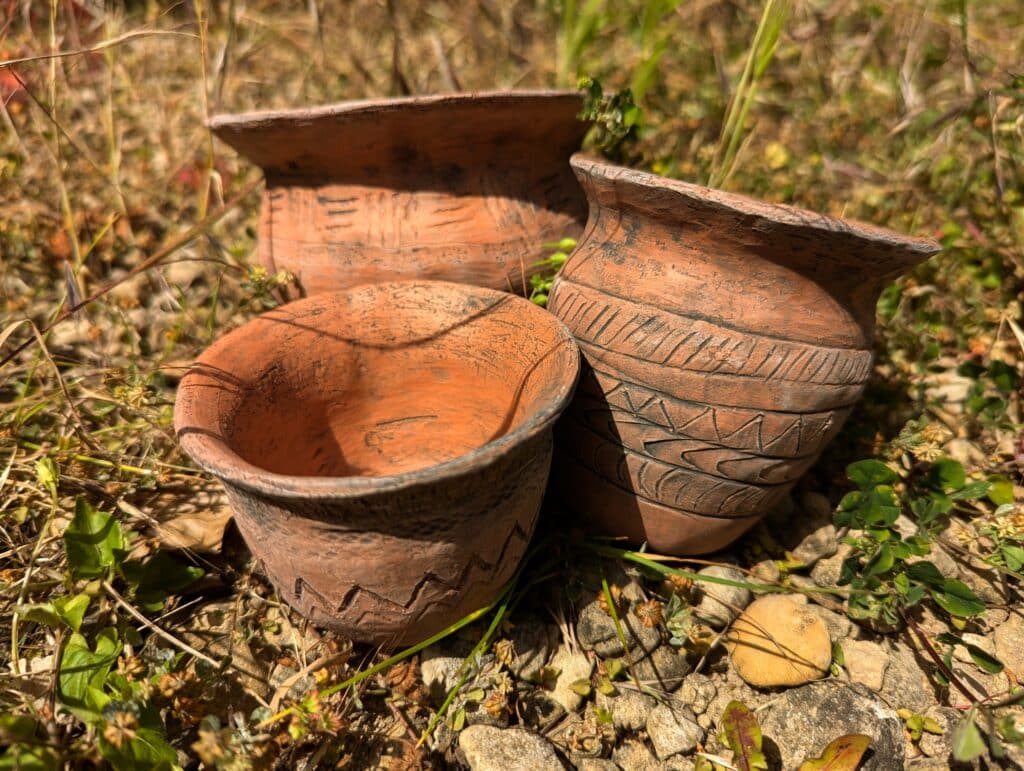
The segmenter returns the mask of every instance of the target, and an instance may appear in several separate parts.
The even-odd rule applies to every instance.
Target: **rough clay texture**
[[[902,722],[894,711],[863,686],[849,685],[832,680],[813,683],[784,692],[774,701],[761,718],[761,728],[769,764],[781,762],[781,768],[795,769],[807,758],[817,757],[831,741],[846,734],[861,733],[873,737],[869,752],[858,771],[890,771],[903,768],[905,749]]]
[[[824,676],[831,664],[831,642],[826,624],[815,613],[783,596],[769,595],[755,600],[733,624],[728,640],[731,662],[738,674],[749,684],[759,687],[790,686],[799,685]]]
[[[519,728],[502,729],[490,726],[478,725],[466,728],[459,735],[459,744],[471,771],[562,771],[565,767],[558,758],[553,747],[541,737],[527,729]]]
[[[579,93],[567,91],[528,91],[417,97],[345,103],[313,109],[216,117],[210,122],[214,133],[264,170],[266,181],[259,230],[259,258],[270,271],[286,269],[297,278],[286,297],[336,290],[370,282],[416,278],[441,279],[522,292],[532,266],[542,257],[542,244],[581,233],[586,203],[566,161],[579,146],[588,125],[575,118],[583,105]]]
[[[713,552],[736,538],[772,509],[783,504],[791,489],[837,432],[862,393],[871,370],[875,302],[883,285],[940,249],[935,242],[679,182],[576,155],[571,161],[591,204],[587,229],[550,293],[549,309],[565,321],[580,344],[586,363],[576,399],[559,427],[559,484],[572,505],[585,512],[598,530],[649,544],[653,550],[680,554]]]
[[[515,570],[531,536],[550,468],[552,424],[570,398],[578,369],[578,351],[564,327],[534,304],[503,292],[444,282],[397,282],[326,294],[278,307],[234,331],[206,351],[180,382],[175,413],[176,432],[186,453],[224,483],[241,532],[283,598],[316,623],[357,639],[386,645],[416,643],[490,601]]]

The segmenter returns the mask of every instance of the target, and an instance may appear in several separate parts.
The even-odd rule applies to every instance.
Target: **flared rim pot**
[[[589,124],[576,119],[583,105],[580,93],[569,91],[510,91],[367,100],[306,109],[262,112],[213,118],[209,124],[216,135],[263,169],[267,183],[261,207],[258,244],[259,262],[271,272],[286,271],[294,278],[280,292],[287,299],[373,282],[439,278],[525,294],[544,252],[541,244],[582,233],[586,203],[567,160],[578,149]]]
[[[549,429],[571,399],[579,372],[579,351],[566,327],[537,306],[521,298],[486,288],[441,281],[387,282],[318,295],[286,304],[267,312],[224,336],[200,356],[179,384],[175,408],[175,430],[181,447],[202,469],[225,481],[258,494],[291,498],[321,498],[327,500],[343,500],[377,492],[395,491],[458,477],[507,453],[510,449]],[[476,315],[485,315],[492,309],[511,303],[527,313],[532,324],[552,331],[561,368],[559,385],[542,408],[508,432],[456,458],[403,473],[369,476],[324,476],[275,473],[249,461],[230,447],[218,428],[219,411],[210,409],[206,392],[225,388],[220,379],[233,377],[217,364],[223,357],[248,345],[251,339],[260,341],[252,355],[258,357],[274,350],[261,331],[282,321],[287,325],[307,316],[317,317],[346,297],[428,292],[441,290],[457,297],[485,298]],[[532,327],[524,325],[521,331],[526,334]]]
[[[648,542],[654,549],[682,554],[703,553],[725,546],[770,511],[785,504],[790,490],[838,431],[863,390],[871,371],[875,300],[883,284],[939,250],[936,242],[631,170],[578,154],[571,163],[588,197],[590,212],[585,233],[552,287],[548,308],[566,322],[580,345],[584,363],[580,387],[558,430],[559,484],[606,533]]]
[[[387,645],[418,643],[492,600],[519,565],[533,532],[551,465],[552,424],[572,396],[579,368],[579,351],[565,327],[527,300],[494,290],[443,282],[395,282],[318,295],[277,308],[228,334],[202,355],[180,384],[174,422],[183,449],[201,466],[223,482],[243,536],[284,600],[313,621],[359,640]]]

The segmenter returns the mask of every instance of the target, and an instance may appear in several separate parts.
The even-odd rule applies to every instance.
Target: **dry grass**
[[[360,713],[350,697],[320,708],[293,732],[261,733],[245,722],[251,710],[287,694],[260,689],[267,665],[290,669],[309,694],[310,676],[335,683],[362,663],[344,644],[303,628],[245,568],[230,537],[222,549],[203,516],[223,508],[218,492],[180,455],[170,427],[174,387],[183,367],[216,336],[264,309],[267,280],[251,270],[259,173],[213,142],[202,121],[207,114],[403,93],[556,85],[557,72],[592,74],[610,86],[639,85],[647,122],[631,161],[666,174],[703,182],[710,175],[725,109],[760,15],[755,2],[607,2],[567,47],[554,0],[368,0],[289,2],[274,0],[210,0],[188,3],[0,0],[0,60],[23,60],[0,70],[0,288],[4,305],[0,332],[0,603],[0,709],[37,718],[47,731],[36,738],[76,764],[97,761],[95,731],[67,714],[55,716],[56,653],[70,632],[22,618],[12,636],[13,608],[84,589],[92,594],[86,627],[117,626],[124,641],[122,671],[155,646],[153,629],[125,611],[118,592],[69,580],[61,536],[79,496],[120,519],[137,557],[167,545],[186,546],[208,576],[150,618],[181,645],[197,646],[197,602],[222,611],[206,656],[231,659],[222,678],[192,668],[162,675],[155,685],[172,745],[211,764],[245,756],[258,763],[352,760],[369,735],[410,769],[427,760],[411,748],[403,717],[390,708]],[[796,1],[772,62],[760,82],[728,188],[941,238],[948,249],[884,297],[878,388],[847,435],[859,456],[896,432],[906,417],[923,415],[948,426],[971,470],[1022,480],[1019,381],[997,381],[998,363],[1020,376],[1024,277],[1024,82],[1016,1],[969,3],[918,0]],[[241,728],[196,732],[201,716],[212,713],[227,727],[236,711],[246,716]],[[56,504],[37,463],[45,457],[59,466]],[[937,396],[964,363],[972,366],[951,400]],[[64,311],[100,291],[104,294],[54,326]]]

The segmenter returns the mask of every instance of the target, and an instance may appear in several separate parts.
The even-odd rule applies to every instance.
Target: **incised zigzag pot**
[[[548,307],[568,325],[585,359],[578,394],[559,427],[556,477],[569,502],[591,518],[598,529],[675,554],[705,553],[725,546],[781,502],[838,431],[863,391],[871,371],[875,305],[881,289],[898,275],[940,250],[935,242],[668,179],[577,155],[571,161],[590,201],[589,221],[581,242],[555,282]]]
[[[521,292],[543,253],[542,243],[580,235],[585,217],[585,201],[568,165],[569,156],[577,150],[588,126],[576,118],[582,107],[581,94],[570,90],[473,93],[348,102],[311,109],[215,117],[210,124],[215,134],[264,170],[266,181],[259,230],[259,260],[269,270],[287,269],[297,280],[285,296],[309,295],[370,282],[418,278],[447,280]]]
[[[560,321],[525,299],[494,290],[444,282],[397,282],[364,286],[296,301],[259,316],[213,344],[182,379],[177,395],[174,424],[182,447],[198,464],[223,482],[241,533],[284,599],[313,621],[360,640],[390,645],[419,642],[493,599],[518,566],[533,531],[550,468],[553,422],[570,400],[579,371],[579,350]]]

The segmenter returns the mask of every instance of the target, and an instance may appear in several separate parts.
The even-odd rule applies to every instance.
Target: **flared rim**
[[[491,109],[507,107],[521,109],[530,103],[547,104],[558,101],[582,105],[582,92],[566,89],[522,89],[448,93],[414,96],[352,100],[306,108],[281,109],[216,115],[207,120],[207,126],[214,131],[237,131],[262,127],[270,123],[279,123],[301,125],[324,119],[357,120],[367,116],[378,116],[383,113],[407,111],[411,108],[427,112],[471,105]]]
[[[942,246],[931,238],[908,235],[883,227],[850,219],[842,219],[786,204],[764,202],[741,194],[728,192],[669,178],[607,162],[586,153],[575,153],[570,160],[572,167],[588,176],[613,182],[623,182],[631,186],[680,197],[706,209],[729,212],[785,226],[834,235],[839,234],[860,239],[887,249],[898,249],[924,259],[941,251]]]
[[[567,406],[574,393],[580,368],[580,352],[571,334],[558,318],[523,298],[493,289],[442,281],[411,280],[380,283],[320,294],[290,303],[275,310],[307,310],[330,305],[334,299],[371,288],[387,291],[419,285],[436,292],[493,297],[496,305],[505,302],[518,303],[531,321],[522,325],[525,333],[546,325],[552,331],[552,352],[563,349],[569,356],[568,366],[557,371],[561,381],[557,394],[537,412],[512,430],[470,452],[440,464],[395,475],[364,477],[307,476],[274,473],[242,458],[217,431],[217,426],[199,425],[194,416],[201,388],[194,392],[186,387],[190,376],[196,376],[195,367],[216,361],[219,351],[236,345],[239,340],[258,334],[257,327],[274,310],[253,319],[225,335],[201,354],[179,385],[175,406],[175,432],[180,445],[199,467],[228,484],[270,497],[301,499],[346,499],[376,493],[394,492],[428,483],[437,483],[469,473],[481,465],[487,465],[548,429]]]

